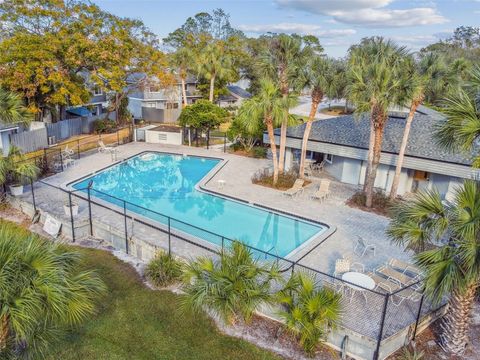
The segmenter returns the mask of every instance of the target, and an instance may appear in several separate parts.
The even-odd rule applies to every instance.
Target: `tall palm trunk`
[[[215,74],[212,74],[210,81],[209,99],[210,102],[213,102],[214,98],[214,90],[215,76],[216,78]]]
[[[406,120],[402,141],[399,152],[395,173],[393,180],[391,189],[390,194],[390,199],[393,200],[395,199],[397,195],[401,172],[403,164],[405,151],[408,143],[409,135],[411,127],[414,117],[416,111],[421,102],[421,99],[417,99],[412,102],[408,116]]]
[[[306,155],[307,147],[313,121],[317,111],[319,104],[323,97],[323,92],[319,89],[314,89],[312,92],[312,99],[311,110],[305,128],[303,136],[302,143],[300,162],[299,173],[299,177],[303,179],[304,178],[305,164]]]
[[[284,173],[285,158],[286,146],[286,135],[289,110],[288,107],[285,111],[285,115],[281,123],[280,142],[279,146],[280,146],[278,164],[280,174]],[[286,76],[286,70],[282,68],[280,71],[280,88],[282,95],[282,97],[286,100],[289,94],[289,90],[288,81]]]
[[[368,178],[372,165],[373,161],[373,152],[375,140],[375,128],[372,121],[370,121],[370,125],[369,144],[367,158],[367,166],[365,175],[365,179],[363,187],[363,191],[366,192],[367,187],[367,183],[366,179]]]
[[[3,315],[0,319],[0,352],[6,349],[8,340],[9,338],[9,326],[8,315]]]
[[[454,291],[451,296],[447,313],[444,317],[441,325],[442,333],[440,337],[442,346],[445,350],[454,354],[459,355],[463,353],[469,341],[469,335],[473,304],[475,299],[476,291],[478,286],[476,282],[473,282],[464,292]]]
[[[273,125],[273,121],[270,117],[266,117],[265,120],[266,125],[269,138],[272,155],[273,167],[274,171],[273,176],[273,185],[276,185],[278,178],[279,169],[278,168],[277,151],[276,147],[275,140]]]
[[[182,93],[183,99],[183,107],[186,107],[188,104],[186,90],[185,78],[182,75],[181,80]]]
[[[371,166],[367,175],[365,183],[366,203],[365,205],[368,207],[372,207],[373,199],[373,193],[377,171],[380,160],[384,129],[385,124],[387,115],[382,112],[376,111],[375,110],[373,118],[374,137],[372,157],[372,161]]]

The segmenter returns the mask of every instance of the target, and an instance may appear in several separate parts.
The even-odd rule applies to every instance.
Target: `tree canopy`
[[[122,92],[132,75],[139,72],[163,78],[165,62],[164,55],[158,48],[159,42],[155,35],[147,29],[141,21],[118,17],[102,10],[94,4],[77,1],[41,0],[24,1],[16,0],[7,0],[0,3],[0,26],[3,32],[3,36],[0,42],[0,85],[25,97],[30,110],[38,114],[48,110],[55,116],[59,107],[83,104],[90,98],[92,88],[96,86],[108,91]]]
[[[206,100],[200,100],[183,109],[178,120],[181,126],[190,126],[196,129],[203,129],[208,130],[217,127],[226,120],[229,115],[228,111]]]

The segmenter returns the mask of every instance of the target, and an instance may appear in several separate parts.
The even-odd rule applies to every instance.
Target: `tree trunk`
[[[373,151],[375,140],[375,132],[373,123],[370,121],[369,145],[367,157],[367,166],[366,170],[364,183],[363,187],[363,191],[366,192],[367,184],[367,178],[368,178],[373,161]]]
[[[446,351],[456,355],[461,355],[464,351],[469,341],[469,334],[473,307],[477,286],[476,282],[473,282],[464,292],[454,291],[453,292],[450,299],[447,313],[444,317],[441,325],[442,333],[440,337],[441,345],[444,349]]]
[[[276,185],[278,180],[278,175],[279,171],[278,167],[277,152],[273,127],[273,122],[271,118],[266,118],[265,121],[267,128],[270,144],[272,155],[273,167],[274,171],[273,176],[273,185]]]
[[[313,121],[317,111],[319,104],[323,97],[323,93],[319,92],[315,93],[315,90],[312,94],[312,100],[311,109],[308,120],[306,124],[303,136],[301,152],[299,171],[299,176],[302,180],[304,178],[305,164],[306,154],[308,142],[309,137]]]
[[[416,110],[420,103],[419,101],[413,101],[410,108],[409,114],[406,120],[402,141],[400,148],[395,172],[390,193],[390,199],[393,200],[395,199],[397,195],[400,178],[401,171],[402,169],[405,151],[407,146],[412,122],[413,121]]]
[[[365,194],[366,192],[366,207],[372,207],[374,186],[378,167],[380,159],[384,128],[386,120],[387,115],[380,113],[374,113],[374,118],[373,122],[374,130],[374,141],[372,161],[371,165],[366,181]]]
[[[182,94],[183,98],[183,107],[186,107],[188,104],[186,90],[185,78],[183,77],[181,77]]]
[[[286,135],[288,124],[287,126],[289,111],[288,107],[285,111],[285,115],[283,119],[282,118],[280,137],[280,146],[278,163],[279,173],[283,175],[284,171],[286,146]],[[282,96],[286,101],[289,94],[288,80],[285,67],[281,67],[280,72],[280,88]]]
[[[0,351],[2,351],[6,349],[8,340],[9,338],[9,327],[8,314],[7,316],[6,314],[1,317],[0,322]]]
[[[209,101],[213,103],[214,97],[214,87],[215,79],[215,75],[212,75],[210,81],[210,86],[209,97]]]
[[[116,110],[115,118],[117,126],[119,126],[119,110],[118,112],[119,106],[119,101],[118,92],[116,92],[115,95],[115,112]]]

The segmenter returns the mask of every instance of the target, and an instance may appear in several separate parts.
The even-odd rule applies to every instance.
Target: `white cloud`
[[[433,7],[419,7],[407,9],[390,9],[384,8],[392,2],[392,0],[341,0],[337,1],[333,0],[318,1],[312,0],[275,0],[280,6],[292,8],[322,15],[332,16],[335,21],[345,23],[365,26],[370,27],[399,27],[423,25],[440,24],[449,21],[443,16]]]
[[[319,37],[328,38],[341,37],[355,34],[357,30],[351,29],[330,29],[324,30],[321,26],[312,24],[292,23],[279,23],[277,24],[267,24],[247,25],[247,24],[236,26],[242,31],[261,34],[266,32],[283,33],[294,33],[304,35],[314,35]]]

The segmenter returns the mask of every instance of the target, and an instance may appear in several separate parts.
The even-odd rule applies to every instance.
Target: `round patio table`
[[[362,291],[366,289],[373,290],[375,287],[375,282],[372,278],[367,275],[363,273],[357,272],[347,272],[342,275],[342,280],[344,280],[350,282],[345,284],[355,290],[357,290]]]

